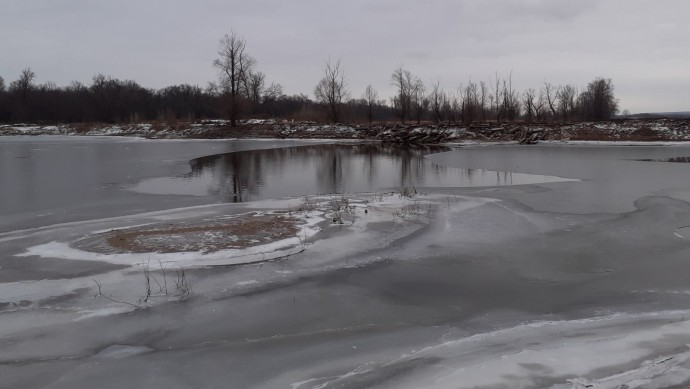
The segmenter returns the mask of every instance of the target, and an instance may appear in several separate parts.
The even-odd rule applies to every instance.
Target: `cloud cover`
[[[246,39],[250,54],[258,60],[258,66],[271,80],[283,84],[286,92],[312,94],[327,58],[341,59],[353,97],[359,97],[368,83],[374,86],[382,96],[391,96],[390,73],[402,64],[429,84],[437,80],[449,91],[470,80],[489,80],[495,73],[506,74],[512,71],[514,85],[519,89],[538,88],[546,81],[557,84],[571,83],[580,86],[598,76],[613,79],[622,108],[634,112],[690,110],[690,52],[687,42],[690,26],[685,20],[690,11],[690,3],[683,0],[646,1],[636,0],[455,0],[349,0],[274,0],[230,1],[152,0],[142,1],[42,0],[22,1],[4,0],[0,17],[0,74],[7,82],[17,78],[21,69],[30,66],[37,74],[39,82],[53,81],[62,86],[75,79],[88,84],[96,72],[124,79],[132,79],[145,86],[157,88],[178,83],[206,84],[217,77],[212,65],[220,37],[233,29]]]

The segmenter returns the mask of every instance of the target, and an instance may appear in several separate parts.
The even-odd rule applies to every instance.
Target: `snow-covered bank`
[[[502,123],[488,122],[478,122],[467,125],[459,124],[410,124],[406,125],[394,123],[376,124],[320,124],[312,122],[294,122],[283,120],[255,120],[249,119],[233,129],[225,120],[209,120],[169,123],[162,122],[113,125],[99,124],[67,124],[51,125],[17,124],[0,125],[0,135],[74,135],[97,136],[131,136],[145,138],[190,139],[247,139],[251,138],[294,139],[344,139],[375,140],[388,143],[411,144],[428,144],[474,142],[509,142],[532,143],[543,141],[631,141],[650,142],[690,140],[690,120],[680,119],[628,119],[599,122]]]

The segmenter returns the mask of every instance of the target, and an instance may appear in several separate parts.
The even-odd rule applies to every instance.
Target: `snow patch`
[[[89,310],[81,310],[77,312],[80,316],[74,320],[79,321],[95,317],[100,317],[114,315],[131,312],[136,308],[134,307],[130,306],[124,305],[119,306],[109,307],[99,309]]]
[[[116,345],[111,345],[98,353],[94,356],[95,358],[110,359],[119,359],[150,352],[154,350],[152,348],[144,346],[117,345]]]
[[[258,284],[258,281],[256,280],[249,280],[247,281],[242,281],[235,283],[235,286],[245,286],[249,285]]]

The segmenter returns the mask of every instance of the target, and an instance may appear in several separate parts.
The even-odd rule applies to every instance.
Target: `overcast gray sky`
[[[369,83],[384,97],[391,96],[390,73],[402,64],[429,85],[437,80],[451,91],[470,79],[477,81],[512,71],[514,85],[519,89],[538,88],[546,81],[556,84],[572,83],[580,87],[596,77],[613,78],[621,108],[634,112],[690,110],[690,22],[690,2],[686,0],[399,0],[195,0],[0,0],[0,74],[9,84],[28,65],[36,72],[38,82],[52,81],[64,86],[74,79],[88,84],[96,72],[122,79],[132,79],[147,87],[158,88],[172,84],[189,83],[204,86],[218,77],[212,65],[220,38],[233,29],[247,40],[247,48],[269,80],[282,84],[287,94],[304,93],[312,95],[327,58],[341,59],[353,97],[359,97]]]

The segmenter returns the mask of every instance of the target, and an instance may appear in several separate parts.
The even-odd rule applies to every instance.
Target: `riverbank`
[[[0,136],[37,135],[125,136],[158,139],[351,139],[380,141],[386,143],[409,144],[431,144],[465,142],[503,142],[536,143],[540,141],[686,141],[690,140],[690,119],[626,119],[597,122],[510,123],[481,122],[465,125],[443,124],[404,124],[392,123],[347,125],[343,124],[321,124],[313,122],[293,122],[274,120],[247,120],[233,128],[225,120],[207,120],[169,123],[161,122],[117,125],[93,123],[46,125],[24,124],[0,125]]]

